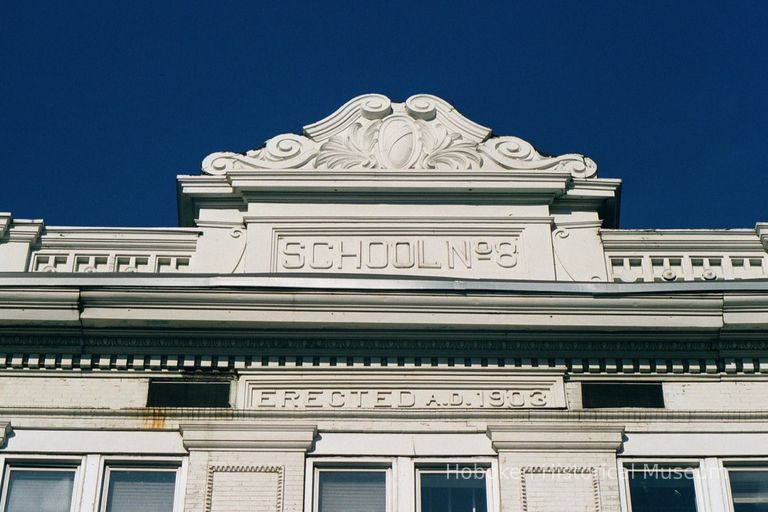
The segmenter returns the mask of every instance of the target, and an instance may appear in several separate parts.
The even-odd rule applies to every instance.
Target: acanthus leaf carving
[[[479,168],[483,161],[481,156],[476,149],[477,145],[469,142],[463,142],[459,134],[451,133],[441,124],[437,124],[431,129],[422,129],[421,134],[425,150],[422,158],[421,167],[428,169],[438,169],[455,170]],[[427,124],[423,121],[417,121],[421,127]]]
[[[529,143],[517,137],[490,137],[491,130],[468,120],[442,99],[426,94],[412,96],[403,103],[392,103],[386,96],[373,94],[356,97],[325,119],[304,128],[305,135],[283,134],[268,140],[264,147],[241,154],[228,152],[212,153],[203,162],[203,172],[219,176],[233,170],[250,169],[427,169],[458,171],[473,169],[570,173],[575,178],[590,178],[596,175],[597,166],[593,160],[578,154],[547,156],[540,153]]]
[[[340,169],[363,168],[373,168],[378,165],[373,152],[378,139],[378,133],[381,123],[380,121],[374,121],[365,129],[361,123],[351,125],[347,134],[335,136],[322,144],[315,160],[315,165],[320,168]]]

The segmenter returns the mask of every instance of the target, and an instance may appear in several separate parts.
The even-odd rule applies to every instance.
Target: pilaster
[[[0,215],[0,272],[22,272],[27,270],[31,246],[37,242],[43,230],[44,224],[42,219],[28,220],[14,220],[11,214],[3,212]]]
[[[623,427],[615,425],[576,423],[526,424],[489,425],[487,431],[493,447],[499,454],[501,510],[505,512],[516,510],[544,512],[567,510],[580,510],[594,512],[620,512],[618,481],[616,477],[616,453],[622,443]]]
[[[272,424],[212,422],[186,423],[180,426],[184,447],[190,452],[187,482],[185,512],[232,511],[250,508],[256,503],[269,509],[287,512],[300,512],[303,504],[305,454],[312,444],[316,434],[316,426],[297,424]]]

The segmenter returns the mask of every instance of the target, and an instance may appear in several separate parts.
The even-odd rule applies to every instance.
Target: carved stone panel
[[[282,466],[209,466],[208,475],[205,512],[240,512],[244,510],[256,512],[283,512],[283,476],[284,470]]]
[[[423,370],[418,373],[386,370],[372,371],[326,369],[322,370],[286,369],[267,369],[242,375],[239,384],[238,407],[268,411],[358,411],[481,410],[544,409],[565,407],[562,373],[558,371],[517,372],[513,370],[500,371],[484,368],[484,372],[453,370]]]
[[[539,467],[527,467],[521,468],[521,484],[522,512],[560,512],[565,509],[572,512],[600,512],[601,508],[598,479],[596,469],[588,467],[554,467],[543,466]]]
[[[477,278],[505,276],[511,278],[522,275],[523,259],[519,233],[511,233],[504,236],[491,236],[413,235],[362,236],[358,235],[324,236],[283,235],[278,237],[273,272],[304,272],[379,273],[424,274],[455,275],[470,274]]]
[[[246,272],[393,275],[485,279],[554,279],[554,270],[549,221],[545,218],[517,222],[511,219],[495,218],[450,218],[435,220],[412,217],[365,217],[361,215],[344,218],[249,218],[248,223],[249,252]]]
[[[304,135],[288,134],[278,135],[267,141],[263,147],[241,154],[230,152],[213,153],[203,160],[203,172],[214,175],[226,174],[233,171],[268,169],[414,169],[459,170],[486,169],[520,171],[563,172],[580,179],[594,177],[598,167],[590,158],[577,154],[548,156],[539,152],[528,142],[516,137],[491,137],[491,130],[466,118],[447,102],[434,96],[422,94],[412,96],[403,103],[395,103],[385,96],[377,94],[367,94],[351,100],[325,119],[304,127]]]

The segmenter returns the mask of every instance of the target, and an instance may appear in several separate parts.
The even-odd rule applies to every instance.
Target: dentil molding
[[[528,142],[516,137],[494,137],[489,129],[466,118],[445,100],[426,94],[413,95],[403,103],[395,103],[381,94],[366,94],[351,100],[325,119],[304,127],[304,135],[284,134],[269,139],[263,147],[244,153],[218,152],[205,157],[202,166],[203,173],[222,176],[230,171],[256,169],[402,169],[548,171],[569,173],[576,178],[590,178],[595,176],[597,167],[593,159],[577,154],[547,156],[540,153]]]

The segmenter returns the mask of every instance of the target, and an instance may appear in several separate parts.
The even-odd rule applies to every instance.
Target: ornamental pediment
[[[204,159],[202,169],[205,174],[222,175],[231,171],[254,170],[302,169],[311,170],[409,169],[454,171],[469,170],[562,172],[577,178],[590,178],[596,175],[597,166],[591,158],[578,154],[547,156],[537,151],[531,143],[514,136],[493,137],[491,130],[466,118],[447,102],[433,95],[421,94],[412,96],[402,103],[393,102],[381,94],[368,94],[354,98],[324,119],[304,127],[303,135],[283,134],[269,139],[264,146],[244,153],[220,152],[211,154]]]

